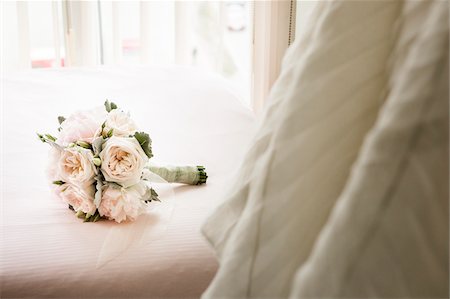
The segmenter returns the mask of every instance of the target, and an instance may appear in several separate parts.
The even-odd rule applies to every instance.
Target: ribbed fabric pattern
[[[312,19],[316,20],[303,38],[287,52],[280,78],[272,89],[271,100],[252,146],[242,167],[241,176],[234,186],[234,193],[208,220],[203,229],[206,236],[219,253],[221,266],[203,298],[285,298],[448,298],[448,183],[448,112],[448,1],[324,1],[319,3]],[[359,157],[350,177],[350,166]]]
[[[396,24],[402,5],[401,1],[324,1],[319,3],[311,19],[315,20],[305,35],[291,47],[285,57],[282,72],[272,91],[268,108],[253,145],[242,167],[241,176],[233,187],[234,193],[208,220],[202,230],[220,255],[220,269],[202,298],[241,298],[245,297],[262,298],[281,298],[289,296],[295,273],[308,257],[315,241],[344,186],[364,138],[374,123],[387,92],[389,58],[394,45]]]
[[[295,279],[291,298],[449,298],[449,201],[449,101],[449,68],[448,63],[449,45],[448,1],[408,1],[403,8],[399,24],[400,31],[393,57],[393,66],[388,97],[374,128],[367,139],[347,185],[329,221],[321,234],[310,259],[299,271]]]
[[[233,173],[253,128],[254,119],[251,112],[229,93],[223,81],[217,77],[187,68],[149,68],[119,67],[121,68],[36,70],[3,78],[3,114],[1,120],[4,126],[2,137],[3,151],[1,177],[2,218],[0,252],[0,298],[198,298],[210,282],[217,268],[217,262],[212,251],[200,234],[200,226],[212,209],[217,206],[223,194],[228,177]],[[111,228],[118,225],[112,222],[82,223],[65,204],[52,197],[45,175],[49,147],[37,139],[35,131],[56,133],[58,115],[68,116],[71,112],[102,105],[106,97],[129,112],[139,127],[151,135],[156,162],[177,165],[205,165],[209,176],[207,185],[201,186],[174,185],[175,197],[161,196],[161,203],[152,203],[148,214],[140,217],[137,221],[145,221],[149,224],[143,235],[123,254],[100,268],[96,267],[104,241]],[[119,224],[126,236],[136,234],[132,224]]]

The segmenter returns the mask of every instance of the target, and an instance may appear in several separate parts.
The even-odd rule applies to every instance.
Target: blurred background
[[[20,67],[20,47],[29,48],[31,67],[36,68],[118,64],[133,65],[143,64],[162,65],[178,64],[194,66],[218,73],[230,81],[231,86],[248,105],[250,97],[251,35],[251,18],[250,1],[225,1],[217,2],[195,1],[190,2],[164,1],[153,2],[131,1],[92,1],[88,2],[68,1],[27,1],[3,3],[2,21],[4,38],[10,42],[20,36],[29,35],[28,40],[3,43],[3,50],[8,58],[4,62],[6,71]],[[21,15],[28,16],[21,19]]]
[[[181,65],[203,69],[225,78],[232,92],[256,113],[262,109],[271,87],[279,74],[282,58],[286,49],[308,24],[308,18],[316,1],[281,0],[277,1],[114,1],[94,0],[90,1],[57,0],[53,1],[1,1],[2,31],[1,75],[26,69],[82,67],[117,65],[139,66],[152,65]]]

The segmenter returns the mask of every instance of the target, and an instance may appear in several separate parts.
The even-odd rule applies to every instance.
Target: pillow
[[[306,34],[289,49],[284,60],[281,74],[274,86],[270,96],[270,102],[236,182],[226,193],[231,195],[205,223],[202,231],[216,250],[220,260],[220,267],[208,290],[204,293],[203,298],[238,297],[286,297],[290,294],[291,283],[297,270],[308,257],[312,247],[345,183],[366,134],[373,125],[385,97],[388,77],[387,67],[394,40],[392,31],[400,11],[401,1],[320,1],[313,15],[317,23],[311,24]]]
[[[449,167],[449,60],[448,3],[443,1],[410,1],[405,4],[395,56],[395,63],[388,99],[374,128],[365,144],[347,185],[329,221],[321,234],[311,256],[296,276],[291,298],[449,298],[449,292]]]

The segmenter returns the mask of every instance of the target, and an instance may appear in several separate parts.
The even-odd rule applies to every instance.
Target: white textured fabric
[[[390,83],[391,88],[385,105],[365,144],[348,183],[329,221],[321,234],[311,257],[297,274],[291,298],[448,298],[449,294],[449,189],[449,126],[448,1],[412,1],[405,3],[401,20],[401,29],[394,57],[396,63]]]
[[[393,29],[401,6],[401,2],[367,1],[323,1],[318,4],[311,19],[317,20],[289,50],[284,60],[282,72],[271,93],[270,103],[251,149],[247,155],[232,196],[210,217],[203,228],[205,234],[218,252],[221,266],[212,283],[204,294],[204,298],[229,297],[285,297],[289,295],[292,280],[297,269],[306,259],[336,200],[341,192],[364,137],[373,124],[384,99],[387,83],[387,62],[393,46]]]
[[[448,42],[441,34],[432,34],[429,38],[431,54],[424,48],[413,56],[405,56],[395,45],[401,43],[406,47],[421,42],[416,33],[421,25],[425,33],[429,25],[411,19],[403,26],[413,26],[414,30],[400,31],[402,15],[415,5],[404,6],[404,1],[320,1],[310,19],[316,20],[299,40],[288,50],[280,77],[269,96],[271,101],[242,167],[241,175],[234,186],[232,196],[214,212],[203,227],[204,233],[216,250],[220,258],[220,268],[202,298],[284,298],[289,296],[303,298],[359,297],[363,296],[442,294],[442,281],[449,276],[436,266],[432,276],[420,284],[421,275],[411,280],[415,273],[400,277],[408,271],[407,258],[399,262],[395,282],[384,294],[383,283],[367,283],[372,278],[378,278],[384,283],[389,282],[387,260],[383,261],[385,268],[373,268],[379,261],[359,247],[355,251],[352,243],[341,242],[340,250],[331,254],[334,242],[322,240],[321,253],[317,253],[305,272],[296,273],[305,263],[349,177],[351,167],[359,154],[363,142],[379,114],[380,108],[389,95],[389,102],[381,114],[393,109],[388,115],[381,117],[385,126],[394,125],[400,128],[410,123],[421,108],[409,103],[405,111],[396,111],[399,106],[391,103],[391,98],[400,96],[405,98],[425,96],[433,84],[434,77],[425,75],[421,81],[414,81],[416,77],[405,78],[409,70],[419,72],[425,61],[430,68],[444,62],[437,59],[437,44]],[[412,218],[403,225],[411,225],[411,229],[424,227],[424,235],[431,234],[436,242],[427,246],[425,236],[415,235],[396,249],[407,250],[416,236],[421,238],[422,257],[430,259],[428,264],[423,260],[414,265],[413,271],[431,269],[438,261],[447,264],[442,246],[449,238],[442,226],[444,214],[437,212],[440,219],[422,226]],[[425,218],[441,208],[448,213],[442,200],[445,177],[443,172],[448,164],[448,157],[433,177],[444,176],[435,183],[430,178],[413,175],[416,181],[405,181],[401,188],[420,182],[416,191],[430,197],[431,205]],[[367,200],[382,194],[380,189],[371,195],[372,186],[396,186],[402,182],[390,180],[395,173],[382,173],[383,166],[379,166],[380,171],[363,182],[354,174],[354,185],[358,185],[358,192],[367,192]],[[347,249],[343,262],[352,260],[352,255],[367,254],[360,258],[367,263],[356,269],[350,285],[355,288],[360,281],[364,291],[352,289],[345,293],[347,278],[339,276],[340,256]],[[359,216],[350,212],[365,208],[363,203],[345,213],[346,220],[332,240],[352,240],[352,226],[359,226]],[[409,132],[399,140],[390,139],[379,146],[398,150],[390,158],[406,159],[404,148]],[[441,148],[427,152],[425,174],[435,165],[445,149]],[[440,132],[425,143],[425,147],[445,143],[444,132]],[[441,103],[434,106],[442,115],[449,112]],[[356,276],[366,274],[373,269],[377,276],[367,276],[358,280]],[[366,208],[381,208],[382,198],[377,198],[375,204]],[[405,210],[418,212],[423,202]],[[405,291],[406,283],[417,283],[416,288]],[[356,238],[361,246],[368,246],[367,239]],[[371,236],[362,226],[358,236]],[[381,238],[371,248],[376,250],[383,245]],[[368,209],[364,215],[370,216],[368,222],[376,215]],[[397,118],[408,113],[413,115],[403,121]],[[418,163],[415,171],[418,175],[424,164]],[[402,193],[402,204],[408,201],[408,194]],[[420,84],[409,90],[405,84]],[[436,134],[429,125],[427,134]],[[394,161],[390,167],[394,170],[399,161]],[[391,237],[401,231],[393,228]],[[401,223],[391,222],[388,229]],[[419,8],[426,1],[416,1]],[[389,247],[379,254],[389,254]],[[390,157],[386,149],[382,158]],[[405,63],[409,64],[408,68],[399,67]],[[427,285],[434,277],[438,280]],[[440,31],[448,30],[446,24]]]
[[[214,275],[217,265],[213,253],[200,234],[200,226],[206,217],[218,204],[229,176],[233,173],[254,126],[253,115],[228,90],[224,82],[217,77],[186,68],[120,68],[34,70],[3,78],[2,150],[2,217],[0,255],[1,298],[41,297],[134,298],[199,297]],[[68,115],[78,109],[85,109],[102,104],[106,97],[130,112],[138,126],[149,133],[153,140],[153,153],[159,162],[183,165],[206,165],[209,177],[207,185],[201,186],[174,185],[175,196],[171,198],[161,197],[162,202],[152,204],[150,214],[141,216],[137,221],[146,221],[149,225],[140,244],[135,244],[124,253],[105,265],[97,266],[99,255],[112,226],[131,237],[136,234],[132,225],[109,222],[83,223],[64,204],[52,197],[45,176],[45,171],[49,147],[38,140],[35,131],[56,133],[58,115]]]

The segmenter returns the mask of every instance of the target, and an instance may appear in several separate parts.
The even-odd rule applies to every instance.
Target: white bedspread
[[[2,219],[0,270],[1,272],[1,298],[14,297],[198,297],[212,279],[217,267],[216,259],[198,231],[208,213],[223,199],[223,188],[238,162],[253,128],[253,116],[226,87],[225,83],[217,77],[186,68],[123,68],[35,70],[3,78],[2,151]],[[84,223],[75,217],[66,205],[52,197],[45,176],[48,147],[37,139],[35,131],[55,133],[58,115],[67,115],[76,110],[101,105],[106,98],[114,101],[120,106],[131,112],[133,118],[142,130],[149,132],[153,140],[153,152],[159,161],[175,164],[206,165],[209,176],[208,184],[200,187],[174,185],[175,195],[154,204],[150,212],[139,221],[149,221],[148,228],[139,244],[132,245],[127,251],[110,262],[99,266],[97,262],[107,234],[115,223],[104,221],[97,223]],[[133,234],[133,225],[125,224],[119,228]]]

